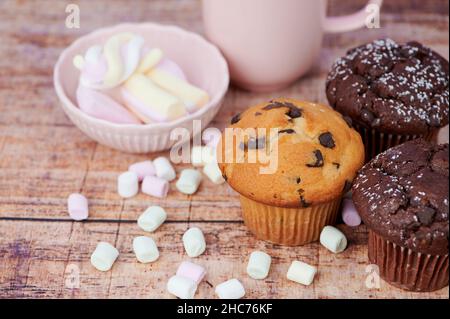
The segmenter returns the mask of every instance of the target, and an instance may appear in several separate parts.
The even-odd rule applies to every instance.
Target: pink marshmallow
[[[166,197],[169,190],[169,184],[167,180],[153,176],[145,176],[143,180],[141,189],[143,193],[144,193],[151,196],[162,198]]]
[[[216,148],[217,145],[220,140],[221,136],[221,133],[219,129],[215,128],[208,128],[204,130],[202,134],[202,142],[207,146],[214,148]]]
[[[345,224],[353,227],[357,226],[361,224],[361,219],[351,199],[345,199],[343,200],[342,209],[342,218]]]
[[[199,265],[187,261],[183,261],[180,265],[176,273],[177,276],[181,276],[192,280],[199,284],[206,274],[206,272],[205,268]]]
[[[156,66],[157,69],[162,70],[173,75],[174,76],[182,80],[187,81],[186,76],[180,66],[173,61],[169,59],[165,58],[163,58],[160,63]]]
[[[149,161],[146,161],[135,163],[129,166],[128,170],[136,173],[138,176],[139,181],[141,181],[147,176],[154,176],[156,175],[156,171],[152,162],[153,161],[147,160]]]
[[[80,85],[78,88],[76,93],[78,106],[82,111],[96,118],[105,120],[113,123],[126,124],[141,124],[140,120],[138,119],[124,107],[107,95],[86,87]]]
[[[84,220],[88,218],[88,202],[86,197],[81,194],[77,193],[72,193],[68,198],[68,212],[70,216],[73,220],[79,221]]]

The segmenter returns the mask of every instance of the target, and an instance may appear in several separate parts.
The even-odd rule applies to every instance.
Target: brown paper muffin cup
[[[334,224],[338,214],[341,198],[322,204],[315,205],[305,208],[289,208],[270,206],[265,204],[259,203],[241,195],[240,199],[241,203],[244,222],[250,231],[259,239],[279,244],[291,246],[301,245],[318,240],[323,226]]]
[[[369,161],[377,155],[394,146],[399,145],[405,142],[419,138],[423,138],[428,141],[432,141],[437,132],[438,131],[434,131],[424,135],[403,135],[391,134],[380,132],[375,129],[370,129],[360,125],[354,123],[353,127],[360,133],[365,149],[366,158],[365,159],[367,163]]]
[[[370,262],[379,266],[380,277],[390,284],[399,288],[412,291],[423,292],[437,290],[449,285],[449,269],[448,254],[444,256],[421,254],[387,241],[372,231],[369,231],[368,253]]]

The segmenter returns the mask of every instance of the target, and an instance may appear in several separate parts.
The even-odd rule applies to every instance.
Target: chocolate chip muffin
[[[380,267],[380,275],[388,282],[401,288],[416,291],[432,291],[448,285],[449,197],[449,144],[435,145],[422,139],[416,139],[390,149],[375,158],[360,170],[353,187],[353,200],[362,219],[369,229],[369,260]]]
[[[364,148],[359,134],[348,126],[340,114],[326,106],[289,99],[278,99],[251,107],[241,114],[234,116],[231,121],[231,126],[224,131],[218,151],[219,166],[229,185],[240,194],[244,220],[247,226],[258,238],[286,245],[298,245],[317,240],[321,230],[326,224],[334,224],[342,194],[349,190],[353,179],[364,160]]]
[[[398,44],[390,39],[383,39],[349,50],[346,56],[336,61],[329,74],[326,84],[326,93],[330,105],[345,116],[361,134],[366,148],[367,161],[384,150],[412,139],[420,137],[431,140],[439,128],[448,124],[449,106],[449,84],[448,61],[432,50],[416,42],[409,42],[405,44]]]

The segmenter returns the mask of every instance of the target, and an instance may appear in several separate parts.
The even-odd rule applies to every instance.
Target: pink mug
[[[313,64],[320,51],[324,32],[343,32],[363,27],[367,21],[369,5],[381,6],[383,0],[370,0],[366,8],[354,14],[340,17],[326,17],[327,0],[203,0],[203,15],[205,30],[207,37],[220,48],[227,60],[230,68],[231,78],[236,85],[249,90],[259,92],[273,91],[287,86],[306,73]]]

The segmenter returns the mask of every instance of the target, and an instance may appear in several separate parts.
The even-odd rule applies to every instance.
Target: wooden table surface
[[[112,0],[57,1],[49,0],[35,1],[1,0],[0,5],[0,298],[171,298],[164,286],[181,261],[187,260],[181,241],[182,234],[189,226],[199,226],[205,233],[207,244],[206,253],[194,260],[208,269],[207,279],[199,287],[196,298],[214,298],[214,285],[234,277],[242,281],[250,298],[449,298],[448,287],[433,293],[411,293],[394,288],[383,282],[379,288],[366,288],[367,246],[367,231],[364,225],[353,229],[339,225],[349,238],[349,246],[343,254],[334,255],[316,243],[294,248],[283,247],[255,240],[242,223],[238,197],[226,184],[215,186],[206,180],[194,196],[185,196],[172,189],[167,199],[159,200],[141,194],[131,199],[123,200],[116,193],[116,177],[132,163],[162,154],[135,155],[125,154],[98,144],[87,137],[70,122],[60,107],[52,85],[53,66],[60,52],[76,38],[97,28],[127,21],[154,21],[166,24],[176,24],[187,29],[202,33],[200,2],[195,0]],[[387,0],[382,15],[381,28],[326,36],[323,50],[311,73],[287,89],[271,94],[254,94],[231,88],[220,112],[210,126],[223,128],[232,114],[252,104],[274,97],[291,97],[326,103],[323,81],[333,60],[344,53],[347,48],[382,37],[389,36],[399,41],[418,40],[430,46],[448,58],[448,1],[425,1]],[[161,256],[157,262],[145,265],[137,262],[131,248],[134,236],[146,234],[137,227],[136,219],[148,205],[160,205],[168,211],[168,221],[151,236],[158,242]],[[112,270],[104,273],[95,270],[88,260],[98,241],[107,241],[115,245],[121,253]],[[246,274],[245,267],[249,253],[256,249],[266,250],[274,259],[269,277],[262,281],[251,280]],[[290,262],[296,259],[318,266],[319,273],[312,285],[307,287],[290,282],[285,278]],[[66,206],[67,196],[73,192],[83,192],[90,200],[90,219],[84,222],[74,222],[68,218]],[[81,9],[81,29],[65,29],[65,6],[71,2],[79,4]],[[364,0],[331,1],[330,13],[347,13],[361,6]]]

